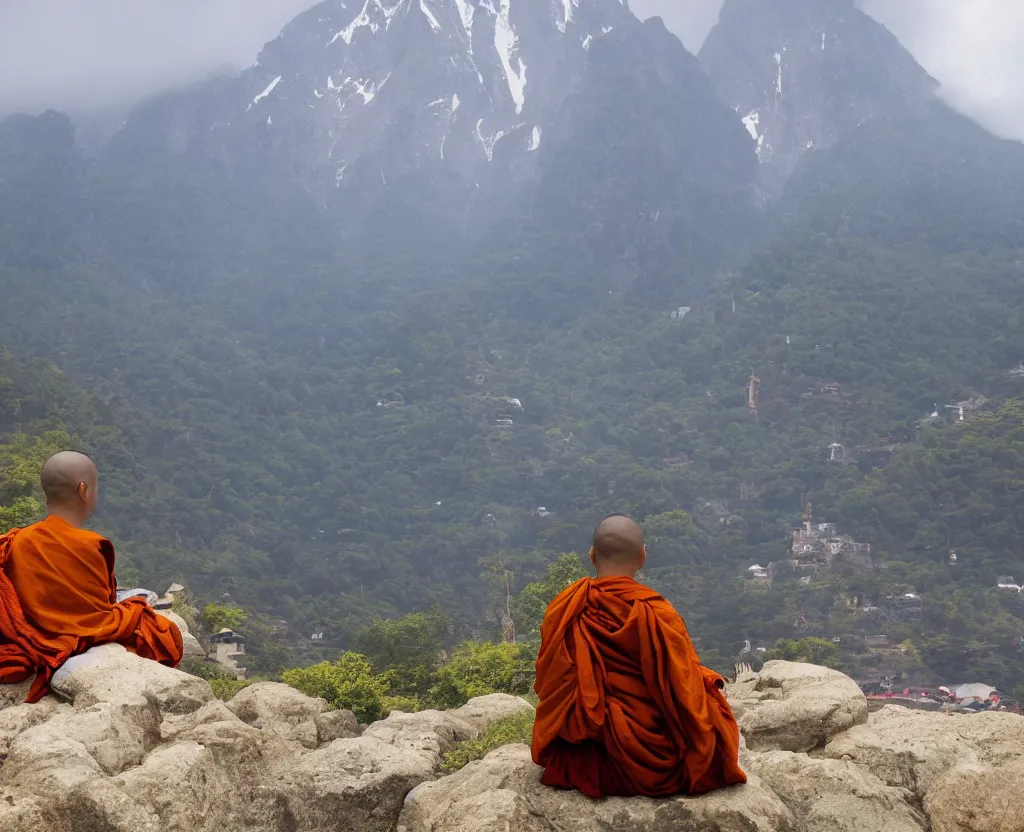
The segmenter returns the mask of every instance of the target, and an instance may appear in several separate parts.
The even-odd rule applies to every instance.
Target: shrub
[[[466,642],[457,647],[450,661],[438,669],[430,695],[431,704],[441,708],[453,708],[462,705],[471,698],[497,692],[521,694],[528,690],[529,682],[524,670],[522,653],[519,645],[482,642]]]
[[[305,668],[286,670],[282,675],[282,681],[310,696],[323,698],[334,708],[350,709],[362,723],[370,723],[383,717],[386,709],[385,700],[389,692],[389,685],[386,678],[373,675],[367,658],[354,652],[346,652],[335,662],[324,662]]]
[[[459,770],[471,762],[481,759],[493,750],[506,745],[520,743],[529,745],[532,741],[534,718],[534,712],[530,710],[514,714],[496,721],[486,729],[480,739],[463,741],[445,755],[441,769],[446,773],[451,773]]]

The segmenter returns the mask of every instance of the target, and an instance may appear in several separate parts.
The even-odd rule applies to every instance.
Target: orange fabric
[[[0,536],[0,684],[19,682],[36,675],[27,702],[36,702],[47,693],[53,673],[69,658],[102,643],[118,643],[142,657],[176,667],[183,655],[182,637],[176,625],[148,607],[144,598],[131,598],[117,604],[113,545],[99,534],[76,528],[52,515],[41,522]]]
[[[578,790],[591,797],[695,795],[747,781],[739,765],[739,728],[723,693],[724,677],[701,666],[681,616],[659,594],[629,578],[584,579],[567,588],[549,606],[542,627],[535,690],[539,697],[532,747],[534,761],[545,769],[541,782],[549,786]]]

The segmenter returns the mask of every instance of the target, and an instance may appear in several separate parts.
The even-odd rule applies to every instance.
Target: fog
[[[67,0],[0,3],[0,113],[59,109],[81,114],[127,107],[150,95],[195,81],[223,66],[242,67],[251,64],[262,44],[273,38],[294,15],[312,5],[309,0],[90,0],[86,3]],[[1024,53],[1015,43],[1024,33],[1024,3],[1002,0],[863,0],[864,9],[890,28],[942,86],[948,101],[1003,135],[1024,139]],[[632,0],[632,7],[640,17],[660,15],[691,51],[697,51],[716,19],[722,0]]]

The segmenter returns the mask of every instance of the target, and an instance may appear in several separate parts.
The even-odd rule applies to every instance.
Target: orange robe
[[[695,795],[747,781],[738,764],[740,729],[723,694],[724,678],[701,665],[680,614],[657,593],[629,578],[584,579],[568,587],[549,606],[542,627],[535,690],[539,697],[532,747],[534,761],[545,769],[541,781],[548,786],[577,790],[591,797]]]
[[[110,541],[95,533],[74,527],[58,517],[50,516],[37,524],[0,535],[0,684],[19,682],[36,675],[26,702],[36,702],[47,693],[53,673],[69,658],[103,643],[120,643],[135,654],[174,667],[183,656],[182,637],[175,623],[155,613],[140,596],[116,604],[115,554]]]

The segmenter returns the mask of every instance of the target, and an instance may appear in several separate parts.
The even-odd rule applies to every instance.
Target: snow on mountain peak
[[[279,38],[265,46],[256,64],[238,81],[247,88],[243,109],[259,111],[259,127],[274,126],[274,141],[266,146],[285,152],[312,144],[312,153],[298,164],[303,168],[326,166],[335,184],[357,182],[363,161],[384,175],[440,163],[467,176],[479,165],[536,164],[542,131],[555,120],[563,102],[587,72],[593,43],[615,30],[641,25],[624,0],[325,0],[290,23]]]

